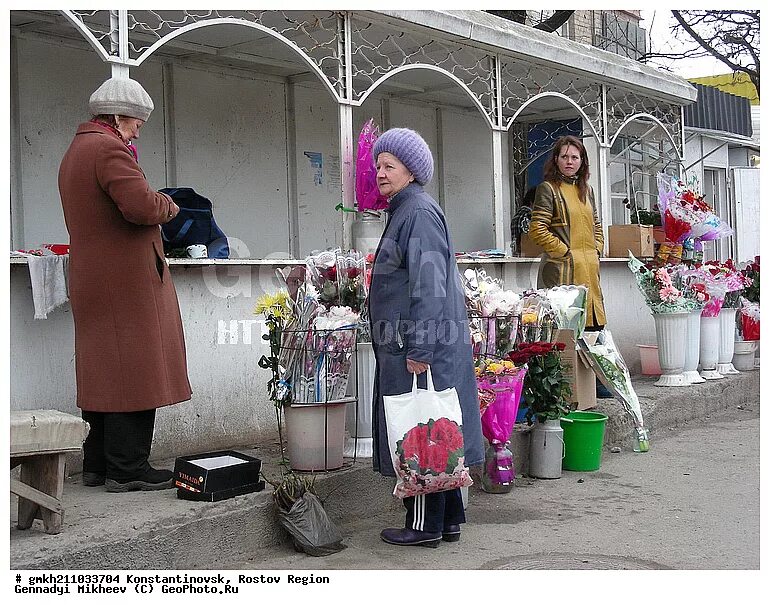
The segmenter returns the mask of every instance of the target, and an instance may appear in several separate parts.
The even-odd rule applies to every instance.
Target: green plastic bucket
[[[601,463],[601,458],[606,422],[608,417],[605,413],[576,411],[560,418],[561,426],[563,430],[564,452],[562,463],[562,469],[572,471],[590,471],[599,470]]]

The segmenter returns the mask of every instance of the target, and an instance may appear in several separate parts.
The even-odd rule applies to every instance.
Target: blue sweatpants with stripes
[[[429,532],[443,532],[447,526],[465,523],[465,515],[460,488],[446,491],[404,498],[403,502],[407,511],[405,525],[407,529]]]

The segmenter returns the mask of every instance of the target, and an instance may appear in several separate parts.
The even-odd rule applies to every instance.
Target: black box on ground
[[[216,501],[263,490],[265,486],[265,482],[260,480],[261,460],[235,451],[228,450],[178,457],[175,461],[175,484],[177,488],[177,497],[181,499],[204,501]]]

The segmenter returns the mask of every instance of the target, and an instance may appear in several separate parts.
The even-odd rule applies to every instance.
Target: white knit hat
[[[146,121],[155,107],[149,95],[141,85],[133,79],[113,77],[105,81],[90,97],[88,107],[91,114],[95,116],[104,114],[125,116],[139,119]]]

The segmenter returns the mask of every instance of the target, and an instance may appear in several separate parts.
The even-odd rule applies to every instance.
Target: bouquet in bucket
[[[675,313],[688,312],[702,307],[706,299],[706,292],[688,285],[683,274],[686,274],[686,268],[680,265],[666,265],[652,269],[643,264],[629,251],[628,267],[632,271],[638,287],[652,313]]]
[[[281,276],[287,284],[292,313],[290,319],[281,332],[281,344],[278,361],[281,369],[277,392],[281,399],[301,403],[321,402],[343,398],[346,392],[359,324],[367,295],[365,257],[354,250],[344,252],[337,248],[314,253],[306,258],[304,267],[294,268],[288,277]]]
[[[527,408],[526,417],[528,424],[532,424],[535,418],[541,423],[548,419],[558,419],[570,411],[571,388],[560,354],[566,347],[564,343],[541,342],[521,343],[508,356],[513,363],[519,366],[527,366],[523,387],[524,404]]]
[[[518,311],[520,299],[519,295],[513,291],[503,289],[499,280],[492,278],[482,269],[467,269],[463,276],[463,281],[469,318],[469,324],[473,345],[474,355],[502,356],[512,349],[516,340],[519,324]]]
[[[512,487],[515,476],[512,454],[510,448],[510,437],[515,423],[527,368],[526,363],[518,369],[511,360],[492,358],[479,358],[476,363],[476,375],[480,401],[482,432],[489,444],[485,461],[482,479],[482,489],[492,492],[507,491]]]
[[[737,307],[739,298],[743,289],[747,286],[748,281],[735,267],[731,260],[725,263],[717,261],[709,261],[703,264],[698,263],[691,269],[681,270],[681,275],[694,290],[705,292],[707,298],[701,315],[705,317],[717,317],[723,307]]]

